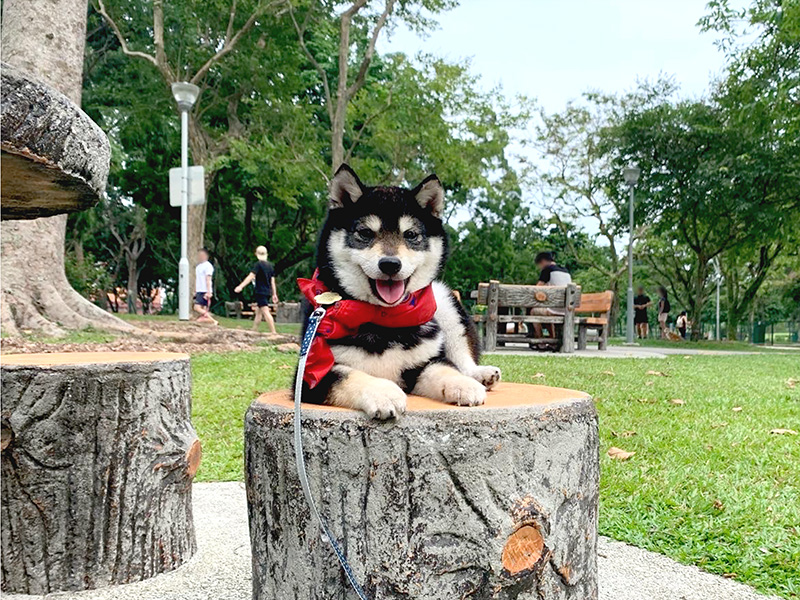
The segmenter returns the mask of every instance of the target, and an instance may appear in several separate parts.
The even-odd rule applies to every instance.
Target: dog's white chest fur
[[[403,372],[427,363],[440,354],[443,343],[443,336],[440,330],[435,337],[419,340],[415,346],[408,349],[398,345],[390,347],[381,353],[375,353],[363,348],[354,346],[331,346],[336,363],[356,368],[373,376],[388,379],[400,385]]]

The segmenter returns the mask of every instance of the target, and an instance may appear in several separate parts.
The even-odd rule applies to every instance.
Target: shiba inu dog
[[[444,190],[436,175],[431,175],[413,189],[364,186],[350,166],[342,165],[330,183],[329,212],[319,237],[315,278],[298,281],[308,301],[303,334],[308,326],[308,316],[315,306],[329,304],[312,345],[303,383],[302,401],[359,409],[372,417],[382,419],[395,418],[406,411],[406,395],[411,393],[453,404],[471,406],[483,404],[488,390],[501,379],[499,368],[478,365],[479,349],[474,323],[446,285],[437,280],[444,266],[449,245],[442,221]]]

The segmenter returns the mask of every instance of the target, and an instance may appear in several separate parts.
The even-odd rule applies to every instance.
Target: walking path
[[[2,595],[8,600],[251,600],[250,553],[244,484],[234,483],[201,483],[193,485],[194,512],[199,552],[188,564],[173,572],[139,583],[87,592],[53,594],[46,596]],[[601,537],[599,547],[599,600],[763,600],[769,598],[758,594],[749,587],[675,562],[663,556]]]
[[[622,358],[661,359],[671,355],[715,355],[713,356],[767,354],[771,353],[780,354],[796,352],[800,355],[800,347],[766,347],[768,351],[760,348],[754,351],[718,350],[713,350],[679,347],[656,347],[609,345],[605,351],[600,351],[595,347],[584,350],[577,350],[573,353],[569,354],[545,351],[532,351],[525,345],[509,345],[503,348],[499,348],[489,354],[528,356],[548,356],[568,358],[573,357],[605,358],[609,359]]]

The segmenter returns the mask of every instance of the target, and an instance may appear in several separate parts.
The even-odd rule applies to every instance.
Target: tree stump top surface
[[[120,363],[141,363],[163,361],[188,360],[189,354],[168,352],[76,352],[72,353],[41,353],[19,354],[6,354],[0,355],[0,366],[50,367],[57,366],[75,366],[102,365]]]
[[[94,121],[65,95],[16,67],[2,63],[2,118],[1,125],[3,185],[2,190],[2,219],[30,219],[83,210],[95,204],[104,192],[110,163],[110,147],[106,135]]]
[[[554,405],[572,401],[583,401],[590,400],[590,396],[584,392],[568,389],[537,385],[501,382],[497,387],[488,392],[485,404],[477,407],[468,407],[452,405],[419,396],[408,395],[407,412],[437,411],[441,410],[472,411],[484,409],[503,409]],[[262,394],[256,401],[256,405],[292,409],[294,405],[292,394],[289,390],[278,390]],[[303,409],[343,412],[357,412],[334,406],[303,403]]]

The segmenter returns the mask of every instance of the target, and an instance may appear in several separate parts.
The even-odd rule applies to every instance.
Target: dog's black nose
[[[390,275],[394,275],[399,272],[402,266],[401,260],[395,257],[384,257],[379,260],[378,265],[380,270],[385,274]]]

